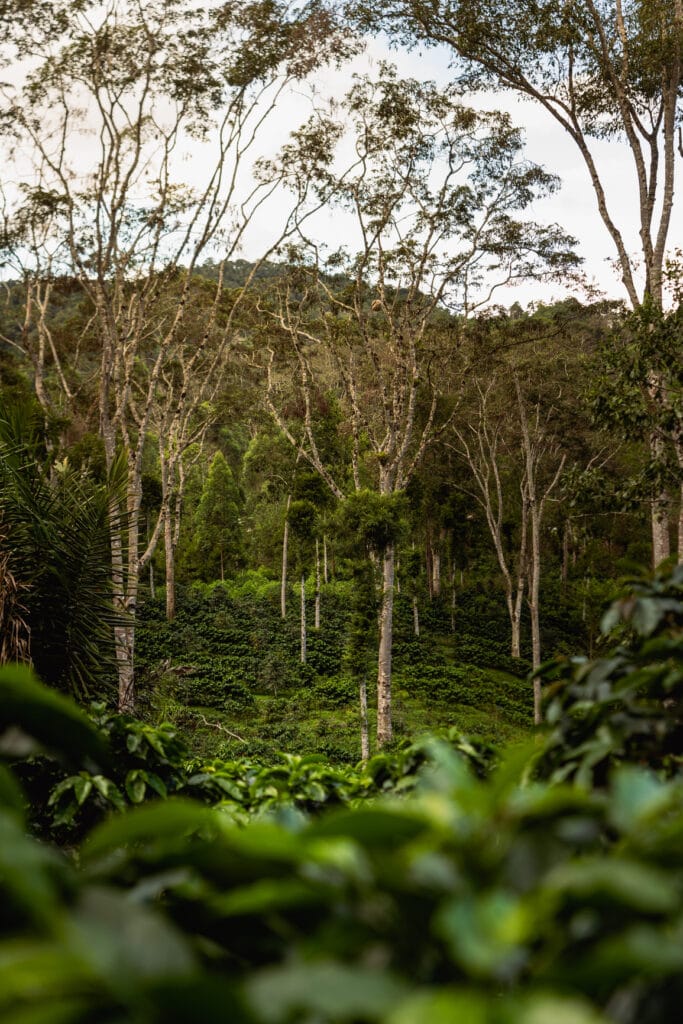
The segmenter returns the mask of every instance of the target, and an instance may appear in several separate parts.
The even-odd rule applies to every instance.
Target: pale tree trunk
[[[170,623],[175,617],[176,606],[175,597],[175,549],[173,533],[173,523],[170,507],[166,507],[164,517],[164,533],[166,596],[166,618]]]
[[[319,542],[316,537],[315,547],[316,553],[315,586],[315,601],[314,628],[319,631],[320,628],[321,596],[321,574],[320,561]]]
[[[150,556],[149,563],[149,578],[150,596],[153,601],[155,598],[155,586],[153,560]],[[147,544],[149,544],[150,538],[150,519],[148,514],[147,519]]]
[[[540,516],[536,504],[532,500],[531,507],[531,553],[529,571],[529,604],[531,623],[532,647],[532,668],[534,672],[541,666],[541,651],[539,601],[541,557],[540,552]],[[542,698],[540,678],[534,674],[533,685],[534,709],[534,724],[539,725],[542,721],[542,711],[541,702]]]
[[[452,559],[451,563],[450,582],[451,594],[450,613],[450,619],[451,633],[455,633],[456,625],[456,575],[455,566]]]
[[[412,600],[413,622],[414,635],[418,638],[420,634],[419,614],[417,598],[414,594]]]
[[[302,664],[306,663],[307,649],[306,611],[305,596],[305,575],[302,571],[300,583],[300,661]]]
[[[441,593],[441,560],[440,551],[437,549],[433,549],[432,554],[432,592],[435,597],[439,597]]]
[[[367,691],[367,684],[366,677],[363,676],[359,684],[360,710],[361,742],[361,758],[362,762],[366,762],[369,758],[370,754]]]
[[[518,581],[518,587],[514,602],[508,601],[508,608],[511,626],[511,657],[515,659],[521,659],[521,625],[524,585],[523,578]]]
[[[530,418],[519,380],[516,376],[514,381],[517,399],[525,464],[525,482],[531,538],[529,568],[529,593],[528,602],[531,620],[534,715],[534,725],[542,723],[542,697],[540,677],[536,673],[541,663],[540,618],[539,600],[541,568],[541,528],[546,502],[559,481],[566,459],[566,455],[559,456],[557,445],[545,434],[545,425],[541,424],[540,407],[536,405],[534,414]],[[546,457],[558,459],[554,475],[541,492],[538,485],[538,473]]]
[[[562,552],[561,579],[562,583],[566,584],[568,579],[570,552],[570,537],[571,529],[569,520],[565,520],[563,529]]]
[[[379,625],[379,645],[377,691],[377,744],[380,748],[392,739],[392,700],[391,695],[392,665],[393,612],[395,561],[395,551],[394,544],[390,543],[385,550],[383,558],[383,573],[382,596]]]
[[[667,503],[664,495],[652,501],[652,548],[653,568],[655,568],[670,555],[669,520],[665,504]]]
[[[124,558],[122,532],[118,525],[111,528],[111,538],[113,591],[113,603],[116,611],[123,614],[128,620],[125,624],[116,626],[114,630],[114,642],[118,676],[118,710],[123,713],[133,713],[135,706],[134,652],[135,624],[135,604],[137,592],[137,571],[131,579],[130,573],[124,580]]]
[[[138,459],[128,457],[125,515],[119,501],[115,497],[111,502],[109,514],[110,545],[112,564],[112,601],[115,609],[126,621],[114,628],[114,645],[118,679],[118,710],[123,713],[133,713],[135,706],[134,648],[135,632],[135,622],[140,566],[138,554],[139,536],[139,520],[141,500],[141,477]],[[108,418],[103,417],[102,430],[107,468],[111,471],[116,458],[116,434]]]
[[[433,561],[433,550],[430,533],[428,532],[425,548],[425,566],[429,600],[432,601],[434,597],[434,584]]]
[[[135,705],[134,668],[134,624],[132,620],[114,627],[114,642],[118,681],[118,710],[122,713],[133,713]],[[110,540],[112,563],[113,601],[115,611],[126,618],[129,614],[127,598],[124,562],[123,530],[121,520],[121,511],[118,503],[113,503],[110,513]]]
[[[657,568],[660,563],[671,554],[669,530],[669,496],[664,489],[651,500],[652,555],[653,569]],[[657,457],[661,457],[662,444],[657,438],[651,445]]]
[[[288,553],[289,523],[288,518],[289,511],[291,504],[291,493],[287,498],[283,535],[282,552],[281,582],[280,595],[281,617],[284,621],[286,617],[287,579]]]
[[[501,457],[500,427],[490,415],[489,404],[493,383],[484,390],[478,383],[479,404],[477,421],[470,427],[471,437],[456,431],[460,447],[455,449],[467,462],[474,477],[477,489],[472,495],[484,512],[489,532],[503,580],[506,606],[510,622],[510,649],[512,658],[521,658],[521,620],[526,568],[526,552],[528,540],[528,477],[529,469],[528,454],[525,449],[525,468],[520,485],[520,537],[518,549],[513,559],[506,554],[503,538],[504,506],[505,496],[500,467]]]
[[[326,537],[327,536],[323,535],[323,579],[325,584],[328,584],[329,580],[328,577],[328,559],[327,542]]]

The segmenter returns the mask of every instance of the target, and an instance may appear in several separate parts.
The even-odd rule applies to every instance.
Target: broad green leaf
[[[163,803],[152,803],[132,809],[103,823],[91,833],[83,847],[82,856],[86,864],[102,854],[117,848],[163,839],[176,840],[206,827],[216,830],[219,820],[212,811],[189,801],[175,798]]]
[[[4,765],[0,763],[0,808],[15,815],[23,822],[25,813],[25,798],[19,785],[11,771]]]
[[[572,995],[549,993],[534,994],[523,998],[512,998],[505,1000],[495,1024],[610,1024],[609,1020],[587,1002]]]
[[[75,777],[73,785],[74,792],[78,805],[81,806],[86,800],[92,789],[93,783],[92,779],[83,773],[79,774],[81,775]]]
[[[489,1010],[489,1000],[483,995],[476,992],[460,991],[452,989],[444,989],[427,992],[420,992],[410,996],[396,1009],[391,1012],[386,1020],[386,1024],[492,1024],[493,1018]]]
[[[116,785],[112,780],[101,775],[96,775],[92,777],[92,783],[101,795],[107,800],[119,811],[125,810],[125,801],[120,791]]]
[[[188,942],[169,920],[156,910],[130,901],[121,891],[98,886],[91,886],[82,891],[73,913],[64,925],[63,934],[67,945],[93,973],[106,979],[108,989],[128,992],[131,983],[146,978],[187,975],[196,968],[195,959]]]
[[[246,981],[245,988],[248,1000],[266,1024],[277,1024],[281,1021],[298,1020],[312,1016],[339,1021],[354,1021],[379,1017],[392,1011],[408,993],[408,985],[387,971],[377,971],[330,962],[311,962],[272,968],[256,972]]]
[[[342,836],[354,839],[368,847],[395,846],[411,840],[427,829],[427,824],[423,818],[410,810],[405,806],[401,808],[392,808],[375,806],[367,808],[362,807],[355,811],[343,810],[333,812],[311,826],[311,834],[322,836]]]
[[[57,878],[58,870],[64,868],[55,854],[47,845],[40,844],[24,833],[22,822],[12,813],[0,808],[0,886],[5,902],[10,901],[24,908],[32,919],[39,922],[50,921],[55,913],[58,900]]]
[[[626,832],[637,829],[644,820],[653,817],[662,812],[671,804],[674,793],[671,786],[664,783],[651,772],[631,766],[623,765],[613,774],[611,799],[609,808],[610,818],[621,831]]]
[[[80,994],[85,986],[90,987],[92,979],[88,977],[88,972],[68,948],[54,941],[40,940],[15,939],[0,943],[0,1015],[4,1023],[7,1014],[14,1008],[16,1013],[22,1005],[36,1003],[36,1009],[50,1006],[55,998],[58,1002],[70,993]]]
[[[141,803],[144,799],[147,786],[147,773],[140,769],[133,769],[126,775],[125,788],[128,796],[132,803],[137,804]]]
[[[606,900],[646,913],[664,914],[679,903],[679,888],[676,879],[658,868],[632,860],[610,856],[585,858],[561,865],[550,872],[545,881],[545,886],[549,891],[580,898],[585,901]]]
[[[261,914],[287,907],[308,905],[321,902],[321,894],[310,885],[295,879],[270,879],[264,878],[251,885],[237,888],[211,899],[211,907],[219,913],[226,916],[239,916],[247,914]]]
[[[524,943],[533,940],[535,923],[532,907],[513,895],[500,890],[477,897],[456,896],[441,907],[435,916],[434,928],[446,941],[456,962],[474,977],[492,977],[512,981],[529,957]]]
[[[39,741],[41,745],[71,762],[81,762],[87,757],[103,766],[109,764],[109,751],[103,738],[85,714],[78,708],[74,702],[40,683],[26,666],[15,665],[0,668],[0,733],[12,726],[19,726],[21,730]]]

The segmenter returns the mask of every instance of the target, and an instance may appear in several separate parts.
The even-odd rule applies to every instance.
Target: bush
[[[635,766],[620,765],[601,793],[562,784],[527,783],[535,747],[509,753],[486,780],[470,769],[479,753],[432,744],[371,760],[362,774],[331,770],[314,758],[286,758],[266,771],[247,764],[205,766],[192,785],[221,794],[216,810],[175,798],[116,814],[91,832],[73,861],[27,836],[20,791],[9,770],[0,766],[0,1014],[4,1020],[89,1024],[92,1020],[161,1024],[228,1020],[249,1024],[355,1024],[425,1024],[459,1020],[492,1024],[570,1021],[574,1024],[654,1024],[677,1019],[683,994],[681,943],[683,884],[679,839],[683,833],[683,787]],[[98,733],[69,702],[53,702],[29,683],[26,707],[16,700],[17,687],[4,685],[1,726],[6,751],[10,718],[25,736],[75,762],[105,756]],[[276,819],[244,821],[238,828],[225,819],[235,806],[281,807],[284,793],[290,808]],[[411,796],[352,803],[387,786],[400,791],[402,779]],[[304,812],[322,806],[338,807],[309,819]]]
[[[540,674],[546,694],[546,718],[551,730],[539,770],[543,776],[558,780],[573,779],[584,785],[604,785],[614,765],[623,761],[647,765],[663,774],[678,774],[683,763],[683,565],[677,566],[670,577],[631,581],[621,599],[615,602],[603,620],[603,632],[613,632],[613,647],[602,657],[591,661],[585,658],[561,658],[547,664]]]
[[[184,667],[177,675],[176,693],[179,700],[190,706],[210,707],[223,711],[251,711],[254,707],[254,697],[247,687],[236,677],[230,660],[223,658],[196,659],[192,665]]]

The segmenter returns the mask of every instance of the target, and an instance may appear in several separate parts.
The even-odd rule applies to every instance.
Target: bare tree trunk
[[[561,579],[562,583],[566,585],[568,578],[570,546],[570,534],[571,528],[568,520],[565,520],[563,529],[562,552]]]
[[[428,594],[430,602],[434,599],[433,578],[433,552],[430,533],[428,532],[425,549],[426,575],[428,590]]]
[[[118,710],[123,713],[133,713],[135,704],[134,649],[136,605],[139,575],[139,561],[138,557],[140,488],[135,486],[129,463],[128,476],[128,487],[125,518],[120,502],[115,498],[111,502],[109,514],[110,545],[112,564],[112,599],[115,610],[129,620],[114,628],[114,643],[118,680]],[[111,469],[116,456],[116,439],[109,423],[105,423],[104,435],[107,466]]]
[[[539,608],[540,570],[540,519],[535,502],[531,502],[531,554],[529,578],[529,605],[531,621],[532,647],[532,667],[534,672],[540,667],[541,659],[540,625]],[[534,724],[539,725],[542,721],[541,696],[541,682],[538,676],[534,675],[533,685],[534,697]]]
[[[164,533],[166,596],[166,618],[170,623],[175,617],[176,604],[175,597],[175,550],[173,532],[173,521],[170,506],[164,510]]]
[[[511,657],[517,659],[521,658],[521,625],[524,587],[524,580],[523,577],[518,580],[518,587],[514,603],[510,602],[508,606],[511,626]]]
[[[440,570],[441,566],[440,553],[435,550],[432,556],[432,571],[433,575],[432,590],[435,597],[439,597],[441,592],[441,574]]]
[[[393,619],[394,577],[395,569],[395,551],[394,544],[390,543],[385,550],[383,560],[383,575],[382,598],[379,626],[379,646],[377,692],[377,744],[380,748],[392,739],[392,702],[391,698]]]
[[[367,691],[367,681],[364,675],[359,682],[360,710],[361,740],[361,761],[365,762],[369,759],[370,753],[368,714]]]
[[[414,635],[418,638],[420,634],[419,614],[417,598],[414,594],[412,599],[413,621]]]
[[[321,578],[320,561],[319,542],[316,537],[315,547],[316,551],[315,589],[315,601],[314,628],[319,631],[320,625],[321,599]]]
[[[452,561],[450,577],[451,597],[451,608],[450,621],[451,633],[455,633],[456,623],[456,577],[455,566]]]
[[[669,531],[668,498],[667,492],[663,492],[652,500],[652,513],[651,517],[652,537],[652,560],[654,569],[671,554]]]
[[[287,498],[283,535],[282,554],[281,587],[281,618],[286,619],[287,574],[288,550],[289,527],[288,515],[291,504],[291,493]]]
[[[152,556],[149,560],[149,576],[150,596],[153,601],[155,597],[155,586],[153,562]],[[147,518],[147,544],[149,544],[150,538],[150,518],[148,513]]]
[[[323,579],[325,584],[329,583],[328,574],[328,561],[327,542],[326,537],[327,536],[323,535]]]
[[[306,663],[307,647],[306,615],[305,592],[305,575],[302,571],[300,585],[300,661],[302,664]]]

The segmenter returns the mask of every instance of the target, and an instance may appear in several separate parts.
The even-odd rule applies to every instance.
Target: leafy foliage
[[[111,628],[117,621],[111,602],[111,572],[107,524],[110,498],[117,488],[115,473],[107,484],[95,484],[84,472],[73,470],[66,459],[60,463],[47,454],[45,428],[37,409],[26,403],[5,408],[0,423],[0,553],[7,550],[12,574],[23,588],[21,598],[31,639],[30,657],[41,676],[54,685],[81,695],[103,687],[111,670],[113,654]]]
[[[89,834],[75,864],[26,834],[18,788],[5,768],[0,773],[0,891],[0,1010],[5,1020],[180,1022],[229,1018],[247,1024],[302,1021],[420,1024],[461,1019],[499,1024],[563,1020],[584,1024],[655,1024],[675,1017],[682,994],[680,922],[683,917],[683,882],[679,853],[683,822],[683,790],[679,781],[662,781],[643,768],[621,765],[602,792],[528,781],[530,749],[510,751],[488,780],[480,779],[451,748],[432,744],[420,753],[430,759],[412,795],[347,806],[308,820],[299,813],[237,826],[223,812],[175,798],[116,814]],[[300,786],[300,800],[317,802],[320,764],[296,757],[269,775],[273,790],[287,775]],[[89,756],[94,725],[67,751],[72,760]],[[215,789],[223,795],[240,779],[224,765]],[[381,786],[387,755],[368,763],[367,775]],[[32,718],[17,707],[17,722],[30,734]],[[59,747],[58,725],[49,746]]]
[[[542,678],[549,691],[546,718],[552,730],[541,764],[542,773],[554,779],[574,779],[583,785],[604,784],[613,765],[622,761],[645,764],[668,775],[679,771],[683,756],[683,566],[677,566],[669,576],[657,576],[654,581],[638,580],[631,583],[624,597],[615,603],[604,617],[603,630],[616,632],[620,642],[598,659],[575,658],[549,662],[542,671]]]

